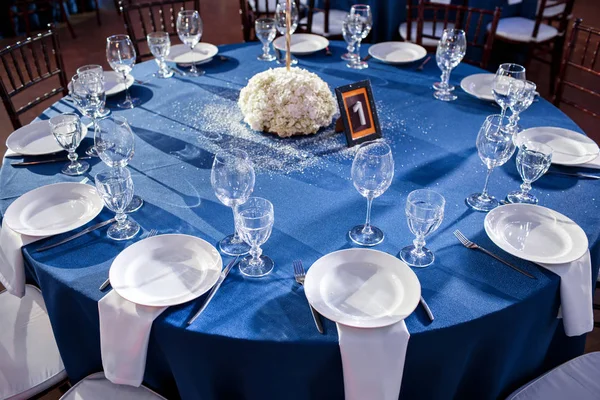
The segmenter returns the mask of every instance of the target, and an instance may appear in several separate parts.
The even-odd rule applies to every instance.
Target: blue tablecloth
[[[272,274],[259,280],[246,279],[234,269],[202,316],[188,328],[186,322],[200,306],[201,299],[166,310],[153,324],[144,383],[168,396],[189,399],[343,399],[343,375],[335,325],[327,320],[325,336],[316,332],[303,291],[294,282],[291,261],[300,258],[307,267],[324,254],[351,246],[347,234],[349,228],[364,221],[367,201],[355,191],[349,175],[353,151],[345,149],[345,137],[329,129],[311,138],[279,139],[246,129],[236,105],[239,91],[253,75],[275,65],[256,61],[260,44],[221,46],[226,61],[218,58],[204,66],[207,74],[202,78],[157,80],[131,89],[144,103],[136,109],[112,113],[128,117],[136,135],[136,152],[131,167],[137,193],[145,199],[145,206],[131,216],[147,231],[154,228],[161,233],[179,232],[198,236],[214,243],[233,230],[231,211],[216,200],[209,179],[213,153],[219,148],[238,147],[248,150],[258,170],[254,194],[272,200],[275,211],[274,233],[262,249],[277,263]],[[432,266],[415,270],[436,319],[432,324],[420,307],[405,321],[411,334],[401,393],[401,399],[496,399],[548,369],[583,352],[585,337],[567,338],[557,314],[559,305],[559,276],[501,252],[483,233],[484,214],[468,210],[463,199],[483,186],[485,170],[475,150],[475,137],[485,116],[499,111],[496,105],[474,99],[457,88],[458,100],[450,103],[435,101],[430,87],[440,73],[432,61],[419,73],[413,65],[395,67],[372,62],[366,71],[349,70],[340,59],[345,45],[334,41],[332,58],[321,53],[300,58],[300,65],[320,75],[333,88],[363,79],[371,79],[384,137],[391,143],[397,167],[391,188],[373,203],[373,223],[386,233],[385,242],[375,248],[394,255],[412,240],[403,211],[407,193],[422,186],[439,191],[447,199],[445,221],[427,241],[437,258]],[[41,254],[34,251],[44,241],[24,248],[29,278],[41,286],[59,347],[70,379],[76,381],[101,368],[97,303],[104,294],[97,289],[106,278],[113,258],[134,240],[123,243],[108,240],[103,229]],[[548,175],[533,185],[541,204],[568,215],[583,227],[589,237],[595,278],[600,254],[600,199],[597,182]],[[6,159],[0,172],[1,212],[19,195],[48,183],[82,180],[59,174],[61,164],[14,169]],[[569,118],[542,99],[522,115],[523,127],[551,125],[579,130]],[[464,248],[451,233],[457,229],[533,274],[538,280],[529,279],[480,253]],[[491,175],[490,192],[501,198],[521,184],[513,159]],[[135,67],[134,76],[145,81],[157,69],[153,60]],[[479,69],[461,64],[450,77],[454,84]],[[73,107],[61,101],[41,115],[43,119]],[[93,160],[92,174],[107,168],[97,160]],[[112,216],[105,210],[93,223]],[[206,139],[208,133],[221,135],[217,140]]]

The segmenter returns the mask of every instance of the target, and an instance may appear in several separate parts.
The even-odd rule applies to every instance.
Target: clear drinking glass
[[[507,200],[511,203],[517,203],[538,204],[538,198],[528,192],[531,190],[531,184],[547,172],[551,164],[553,151],[551,147],[543,143],[527,141],[519,146],[516,162],[517,169],[523,181],[520,187],[521,191],[513,191],[507,195]]]
[[[270,18],[260,18],[255,21],[255,29],[256,35],[263,45],[263,53],[257,57],[258,60],[263,61],[272,61],[276,59],[275,55],[270,54],[270,46],[276,35],[275,19]]]
[[[127,77],[131,71],[136,61],[136,53],[135,48],[128,35],[121,35],[114,35],[107,38],[107,43],[106,54],[108,63],[114,71],[122,76],[126,94],[125,99],[117,104],[118,108],[128,109],[133,108],[139,104],[139,98],[131,98],[127,84]]]
[[[164,59],[169,55],[171,46],[170,35],[166,32],[152,32],[147,35],[147,42],[150,50],[154,57],[159,67],[157,77],[164,79],[169,78],[173,76],[173,71],[169,69]]]
[[[275,13],[276,29],[281,35],[285,36],[287,29],[287,21],[286,17],[288,12],[287,5],[285,0],[279,0],[276,9]],[[290,34],[293,34],[297,28],[299,19],[299,13],[295,1],[291,1],[291,16],[290,14],[291,23]],[[291,55],[291,64],[295,66],[298,62],[297,58]],[[279,64],[286,64],[286,60],[284,56],[282,59],[278,59],[277,62]]]
[[[274,221],[274,211],[272,203],[265,199],[256,197],[250,197],[244,204],[237,206],[235,216],[237,221],[236,224],[244,241],[251,247],[250,254],[240,261],[239,266],[240,272],[245,275],[251,277],[259,277],[264,276],[270,273],[274,266],[273,260],[267,256],[263,255],[260,246],[266,242],[271,234]]]
[[[86,125],[89,129],[93,127],[93,120],[91,117],[91,113],[90,106],[88,103],[89,98],[86,90],[81,79],[80,78],[79,74],[75,74],[71,80],[69,89],[70,97],[72,98],[75,105],[82,116],[82,124]]]
[[[124,117],[115,116],[99,120],[97,124],[97,128],[94,135],[96,149],[101,160],[107,165],[112,168],[117,168],[126,167],[129,161],[133,158],[135,150],[135,143],[133,131]],[[133,212],[139,209],[143,205],[143,201],[138,195],[133,196],[127,207],[126,212]]]
[[[367,198],[367,214],[365,224],[353,227],[349,232],[349,236],[352,241],[360,245],[367,246],[373,246],[382,242],[384,238],[384,233],[378,228],[371,225],[371,208],[373,199],[383,194],[390,187],[394,174],[394,162],[391,149],[387,144],[380,140],[363,143],[358,150],[353,161],[351,174],[354,186],[361,195]]]
[[[183,43],[190,47],[190,51],[193,52],[194,47],[200,42],[203,32],[203,23],[198,11],[194,10],[181,10],[178,15],[177,22],[177,32],[180,39]],[[191,68],[188,72],[184,73],[189,76],[196,77],[204,75],[204,71],[197,68],[195,62],[191,62]]]
[[[355,45],[356,49],[356,57],[350,60],[346,67],[354,69],[363,69],[368,68],[368,62],[360,60],[360,48],[362,40],[366,38],[370,32],[372,27],[372,15],[370,6],[363,4],[352,5],[350,12],[350,19],[348,26],[350,32],[356,41]]]
[[[517,64],[506,63],[500,65],[496,73],[492,86],[492,90],[495,100],[500,106],[502,108],[501,117],[505,116],[507,108],[513,106],[517,99],[519,92],[523,89],[526,76],[526,71],[524,67]]]
[[[349,13],[344,19],[342,23],[342,34],[345,41],[347,45],[347,52],[341,56],[342,59],[348,61],[358,58],[357,54],[354,53],[355,49],[356,39],[350,30],[350,25],[352,22],[354,17],[351,17]]]
[[[134,187],[129,170],[122,167],[112,168],[106,172],[100,173],[95,176],[95,183],[98,194],[100,195],[108,209],[116,213],[116,223],[110,226],[107,233],[108,237],[114,240],[126,240],[135,236],[140,231],[140,226],[134,221],[127,218],[125,211],[133,196],[134,191]]]
[[[436,53],[436,61],[442,73],[440,82],[433,85],[436,90],[434,93],[435,98],[442,101],[454,101],[458,97],[451,92],[455,88],[448,83],[452,69],[459,65],[466,53],[467,45],[466,37],[464,31],[459,29],[445,29],[439,41]]]
[[[513,104],[509,106],[512,113],[509,118],[511,131],[515,134],[521,130],[517,122],[520,120],[520,114],[531,106],[536,95],[536,83],[526,80],[523,87],[516,96],[516,100]]]
[[[443,196],[432,190],[421,189],[413,191],[408,195],[405,209],[408,225],[410,230],[416,237],[412,245],[405,247],[401,250],[399,255],[402,260],[407,264],[414,267],[425,267],[433,263],[435,256],[429,249],[425,248],[425,237],[436,230],[440,225],[444,216],[445,200]]]
[[[89,169],[89,164],[84,161],[78,161],[78,157],[76,150],[80,143],[83,137],[83,127],[79,118],[76,114],[67,113],[50,118],[49,123],[52,133],[60,146],[68,152],[68,158],[71,162],[61,169],[61,173],[71,176],[81,175]]]
[[[476,141],[476,145],[479,157],[487,168],[487,174],[484,187],[482,193],[476,193],[469,196],[466,200],[467,204],[475,210],[487,212],[497,207],[499,203],[497,199],[487,193],[487,189],[490,175],[495,167],[505,164],[512,156],[515,150],[512,133],[508,130],[508,118],[497,115],[490,115],[486,119],[479,131]]]
[[[237,206],[246,202],[252,193],[254,188],[255,180],[255,174],[253,166],[246,152],[241,150],[232,150],[230,151],[220,151],[215,156],[211,172],[211,184],[218,199],[225,205],[232,208],[234,215],[234,224],[235,222],[235,212]],[[238,232],[237,226],[234,226],[234,234],[226,237],[219,242],[219,247],[222,253],[235,256],[249,253],[250,246],[241,239]]]
[[[82,75],[88,73],[94,74],[100,77],[104,83],[105,76],[104,78],[104,73],[102,65],[93,64],[89,64],[91,65],[86,65],[82,66],[77,69],[76,73]],[[99,118],[104,118],[110,114],[110,110],[105,108],[105,104],[102,109],[98,111],[97,116]],[[98,155],[93,155],[96,156]]]

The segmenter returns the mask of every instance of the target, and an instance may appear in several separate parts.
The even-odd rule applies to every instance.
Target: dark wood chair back
[[[277,0],[254,0],[252,5],[249,0],[239,0],[239,9],[242,25],[241,25],[244,41],[247,42],[258,40],[255,34],[254,27],[256,19],[267,17],[271,19],[274,15],[276,10]],[[295,2],[300,14],[300,20],[302,17],[303,11],[299,0],[293,0]],[[296,31],[297,32],[305,30],[305,27],[300,26],[300,23]]]
[[[540,0],[539,6],[532,35],[533,39],[537,38],[541,24],[545,22],[545,18],[543,15],[546,9],[557,7],[564,5],[564,9],[547,21],[554,26],[558,31],[560,36],[565,35],[575,0]]]
[[[18,116],[56,95],[68,95],[67,81],[57,33],[52,25],[49,30],[34,37],[19,42],[0,51],[0,95],[14,128],[18,130],[22,125]],[[54,84],[57,76],[59,84],[42,95],[38,94],[28,103],[21,94],[35,86],[42,87],[46,90],[53,84],[49,79],[54,78]],[[19,102],[27,102],[19,108],[15,103],[15,96],[19,96]],[[49,81],[42,85],[38,85],[45,81]]]
[[[587,98],[590,104],[600,104],[600,67],[598,61],[600,50],[600,30],[582,25],[582,19],[577,19],[574,24],[562,62],[556,85],[553,103],[558,107],[564,103],[592,116],[600,119],[600,107],[591,110],[571,99],[575,97],[579,101]],[[565,87],[572,88],[573,94],[569,99],[565,98]],[[576,78],[567,73],[574,70],[579,72]]]
[[[330,17],[330,8],[331,10],[330,0],[323,0],[322,5],[323,3],[323,8],[315,8],[315,0],[308,0],[307,17],[307,23],[305,29],[307,33],[312,33],[313,18],[314,14],[319,12],[323,12],[324,16],[324,25],[323,29],[325,34],[325,36],[329,37]]]
[[[446,5],[437,3],[433,3],[429,0],[407,0],[406,4],[407,14],[407,34],[406,41],[413,41],[417,39],[412,36],[412,28],[418,24],[419,17],[420,13],[419,9],[422,5],[426,7],[427,5],[442,7],[446,7],[450,5]],[[429,22],[442,23],[437,16],[430,16],[428,15],[426,19],[423,17],[425,21]],[[468,0],[463,0],[457,5],[468,6]]]
[[[32,35],[31,21],[31,16],[45,13],[51,16],[57,8],[59,9],[61,18],[66,24],[73,38],[77,38],[67,13],[64,0],[16,0],[9,8],[9,15],[13,30],[16,34],[15,20],[20,19],[24,21],[26,34],[28,38]]]

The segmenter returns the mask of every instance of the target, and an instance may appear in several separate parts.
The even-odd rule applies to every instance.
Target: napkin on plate
[[[145,369],[148,345],[152,322],[168,307],[152,307],[135,304],[121,297],[116,291],[112,290],[98,302],[100,329],[101,355],[103,367],[107,379],[114,383],[139,387],[143,380]]]
[[[397,400],[399,396],[407,347],[410,335],[403,320],[395,324],[386,327],[376,328],[357,328],[344,325],[336,324],[338,332],[343,370],[345,400]]]
[[[593,160],[587,163],[582,164],[580,165],[575,166],[577,167],[582,167],[587,168],[600,169],[600,155]]]

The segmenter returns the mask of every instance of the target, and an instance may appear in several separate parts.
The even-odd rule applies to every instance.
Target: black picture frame
[[[342,120],[348,148],[364,142],[381,138],[381,130],[378,117],[371,85],[370,80],[365,80],[336,88],[335,90],[340,112],[340,119]]]

